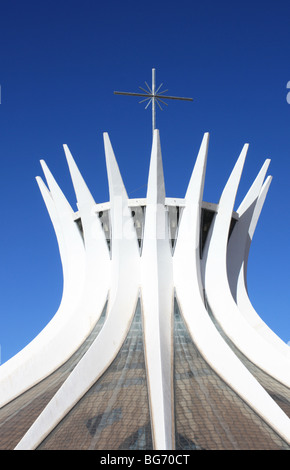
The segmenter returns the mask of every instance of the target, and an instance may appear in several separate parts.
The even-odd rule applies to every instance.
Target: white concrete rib
[[[145,352],[148,371],[148,382],[150,394],[151,415],[154,441],[154,448],[162,450],[172,449],[173,416],[172,369],[172,322],[173,292],[172,259],[169,241],[169,234],[167,214],[165,208],[165,190],[159,132],[155,129],[153,139],[148,184],[145,222],[141,263],[141,287],[144,318]]]
[[[206,249],[204,253],[205,263],[205,288],[208,301],[214,316],[226,334],[246,357],[271,376],[288,387],[290,386],[290,369],[287,365],[287,361],[278,353],[276,349],[252,328],[239,310],[232,296],[228,281],[226,261],[228,236],[231,218],[236,195],[243,166],[247,151],[247,146],[245,145],[224,189],[219,202],[218,211],[214,218],[207,240]]]
[[[99,217],[95,210],[96,204],[66,144],[64,149],[75,192],[83,230],[84,243],[85,249],[85,277],[84,288],[82,298],[82,306],[83,316],[91,318],[92,327],[98,321],[109,292],[110,282],[110,257],[108,247],[105,236]]]
[[[205,134],[201,146],[189,185],[186,196],[185,206],[180,224],[177,243],[174,255],[174,280],[177,299],[190,334],[194,342],[202,355],[215,372],[253,409],[288,442],[290,442],[290,420],[240,361],[223,339],[209,317],[203,301],[203,289],[200,271],[199,251],[200,215],[208,142],[208,135]],[[238,165],[241,166],[241,159]],[[242,154],[243,159],[246,154]]]
[[[238,209],[239,219],[234,228],[228,243],[227,256],[227,268],[229,285],[234,299],[236,302],[241,313],[255,330],[258,333],[268,341],[283,355],[283,361],[290,361],[290,348],[268,327],[255,310],[248,296],[247,283],[247,267],[250,248],[254,233],[269,188],[272,180],[271,176],[267,177],[264,183],[263,183],[270,160],[266,160],[258,175]],[[288,368],[290,367],[290,363],[288,363]]]
[[[239,217],[236,223],[228,242],[227,253],[227,268],[229,285],[234,299],[236,300],[237,281],[241,267],[244,262],[248,236],[248,231],[264,180],[270,163],[269,159],[264,162],[262,167],[250,188],[239,207],[237,211]]]
[[[50,190],[50,192],[40,178],[36,178],[54,227],[58,242],[63,270],[63,296],[58,310],[46,327],[23,349],[0,367],[1,407],[47,376],[63,363],[73,352],[90,328],[90,320],[83,316],[79,308],[85,280],[84,247],[80,234],[73,219],[73,212],[68,202],[56,182],[44,161],[41,162]]]
[[[130,210],[128,206],[128,199],[108,135],[104,133],[104,138],[110,197],[112,230],[112,254],[111,287],[109,297],[107,318],[103,327],[96,339],[65,382],[18,444],[16,449],[35,449],[58,423],[89,389],[109,366],[118,353],[127,334],[135,311],[139,293],[139,285],[140,259],[137,239]],[[132,238],[127,238],[128,230]],[[120,314],[120,306],[122,306],[122,314]]]
[[[174,254],[171,251],[159,130],[154,130],[146,200],[146,210],[141,255],[127,194],[108,134],[104,132],[104,141],[110,198],[111,246],[110,254],[96,210],[96,204],[67,146],[64,147],[75,192],[83,229],[83,239],[74,220],[75,215],[45,164],[43,166],[50,192],[39,177],[38,182],[57,234],[63,266],[65,283],[63,300],[59,312],[29,348],[21,354],[14,370],[16,385],[26,375],[27,386],[40,375],[40,366],[34,356],[40,356],[43,365],[53,346],[52,363],[45,367],[46,373],[59,363],[58,352],[59,341],[65,342],[66,355],[82,342],[100,315],[106,298],[109,293],[106,321],[98,336],[67,379],[18,444],[16,449],[35,449],[90,388],[110,365],[119,351],[128,333],[140,294],[143,314],[145,354],[154,450],[174,449],[173,337],[172,322],[174,291],[190,335],[203,357],[212,368],[235,392],[285,440],[290,444],[290,420],[237,357],[219,333],[205,308],[204,291],[215,317],[228,336],[247,357],[272,376],[289,386],[290,377],[281,358],[281,353],[262,337],[253,321],[254,315],[249,309],[246,288],[246,267],[250,243],[269,185],[269,179],[262,185],[270,161],[266,161],[238,211],[239,217],[228,245],[228,235],[236,195],[248,146],[245,145],[223,192],[207,239],[202,263],[200,259],[200,234],[201,212],[209,138],[208,132],[204,135],[184,200]],[[19,368],[26,360],[28,365],[20,375]],[[229,272],[234,280],[230,288],[228,276]]]

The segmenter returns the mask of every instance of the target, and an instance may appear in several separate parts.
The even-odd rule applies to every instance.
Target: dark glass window
[[[211,368],[203,358],[191,338],[181,314],[177,301],[175,299],[174,318],[174,376],[175,398],[175,427],[176,449],[235,450],[254,450],[289,449],[288,445],[247,405]]]
[[[18,443],[66,379],[88,349],[98,334],[102,327],[105,320],[107,306],[107,302],[101,316],[92,331],[72,357],[54,372],[30,389],[9,403],[0,410],[0,450],[10,450],[15,448]]]
[[[73,449],[77,450],[100,449],[110,450],[119,449],[152,449],[152,441],[146,373],[143,342],[143,334],[141,308],[140,301],[138,301],[137,308],[130,329],[121,349],[112,363],[104,373],[59,424],[48,436],[39,447],[39,449]]]

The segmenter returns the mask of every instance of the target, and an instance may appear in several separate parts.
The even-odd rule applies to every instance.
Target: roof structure
[[[20,352],[0,367],[0,449],[29,449],[106,449],[177,450],[252,449],[290,449],[290,348],[269,329],[251,305],[247,291],[247,262],[252,238],[271,180],[266,175],[270,161],[266,160],[239,208],[234,212],[235,199],[248,147],[244,146],[227,182],[217,205],[202,201],[209,139],[209,133],[204,134],[185,197],[177,199],[166,197],[159,130],[154,129],[146,199],[129,199],[119,169],[108,134],[104,133],[104,141],[110,200],[101,204],[95,202],[67,146],[64,149],[76,195],[78,211],[74,212],[45,162],[41,162],[47,184],[38,176],[37,181],[56,233],[63,269],[64,286],[62,301],[56,314],[40,334]]]

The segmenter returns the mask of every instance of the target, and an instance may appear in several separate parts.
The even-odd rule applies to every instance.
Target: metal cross
[[[156,128],[156,115],[155,102],[162,111],[161,103],[167,106],[168,104],[162,100],[167,99],[189,101],[193,101],[193,98],[187,98],[181,97],[169,96],[163,95],[167,90],[160,91],[163,83],[156,89],[155,82],[155,70],[153,67],[152,72],[152,88],[150,88],[146,81],[145,83],[148,90],[141,87],[138,87],[145,93],[139,93],[121,92],[115,91],[114,94],[120,95],[124,95],[144,97],[145,98],[138,103],[148,101],[145,107],[146,110],[152,102],[152,123],[153,133]]]

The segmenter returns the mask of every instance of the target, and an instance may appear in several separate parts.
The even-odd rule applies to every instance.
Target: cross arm
[[[115,91],[114,94],[123,95],[136,96],[149,98],[166,99],[180,100],[193,101],[193,99],[191,98],[180,97],[170,96],[161,95],[146,93],[146,94],[126,92],[121,92]]]

